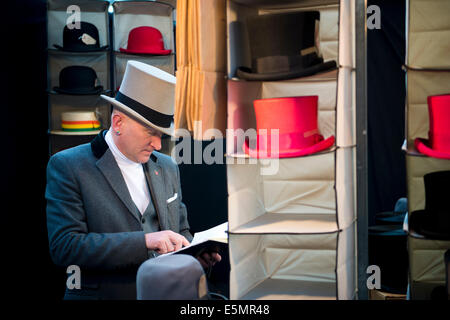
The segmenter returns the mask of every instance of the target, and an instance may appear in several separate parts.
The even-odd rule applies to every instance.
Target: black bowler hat
[[[87,22],[80,22],[80,27],[78,30],[77,28],[69,29],[67,25],[63,28],[63,46],[61,47],[60,45],[54,44],[56,48],[64,51],[79,52],[84,52],[99,51],[104,49],[108,47],[107,45],[100,47],[99,35],[98,30],[95,25]]]
[[[316,23],[320,20],[320,14],[317,10],[316,11],[302,12],[263,15],[249,18],[247,20],[248,35],[252,60],[252,64],[251,68],[241,66],[237,70],[237,77],[241,79],[263,81],[278,80],[282,80],[312,75],[319,72],[336,68],[336,61],[323,62],[323,58],[319,57],[317,51],[315,44]]]
[[[424,177],[425,191],[425,210],[418,210],[411,213],[410,222],[410,228],[416,232],[423,235],[427,238],[439,240],[450,240],[450,202],[449,197],[450,171],[438,171],[427,174]]]
[[[70,66],[61,70],[59,77],[59,87],[54,87],[55,91],[62,94],[81,95],[97,94],[103,91],[103,86],[99,85],[96,86],[97,77],[96,73],[92,68],[84,66]]]

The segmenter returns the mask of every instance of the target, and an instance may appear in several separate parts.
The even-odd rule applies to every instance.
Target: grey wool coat
[[[136,275],[138,267],[145,261],[154,256],[154,252],[147,250],[145,243],[146,223],[134,204],[120,170],[113,155],[104,139],[105,129],[92,142],[59,152],[50,158],[47,168],[47,185],[45,194],[47,202],[47,223],[50,255],[55,264],[65,267],[72,265],[80,266],[81,273],[81,289],[66,290],[65,299],[136,299]],[[146,178],[158,219],[160,230],[170,230],[182,234],[191,242],[192,236],[189,231],[186,207],[182,202],[179,169],[170,157],[154,151],[149,160],[144,166],[147,170]],[[176,192],[178,197],[168,204],[167,199],[173,198]]]

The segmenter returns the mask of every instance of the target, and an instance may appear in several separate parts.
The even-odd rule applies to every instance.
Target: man
[[[77,265],[81,271],[81,289],[66,289],[65,299],[136,299],[136,271],[141,263],[160,254],[175,251],[188,244],[192,237],[189,231],[186,208],[182,202],[179,169],[170,157],[157,152],[161,147],[161,137],[163,133],[174,135],[173,122],[175,77],[157,68],[135,61],[129,61],[120,90],[115,98],[101,96],[114,105],[111,120],[111,129],[102,131],[91,143],[65,150],[52,156],[48,164],[46,197],[47,201],[47,224],[51,257],[56,264],[62,266]],[[204,268],[210,267],[222,258],[216,253],[202,255],[198,259]]]

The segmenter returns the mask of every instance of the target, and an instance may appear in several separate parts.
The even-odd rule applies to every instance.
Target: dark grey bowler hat
[[[252,60],[251,68],[241,66],[237,70],[237,77],[241,79],[263,81],[278,80],[282,80],[312,75],[319,72],[336,68],[336,61],[323,62],[323,58],[319,57],[315,45],[315,40],[316,24],[320,19],[320,13],[317,11],[308,11],[306,12],[300,12],[262,15],[248,18],[247,23],[248,36]]]

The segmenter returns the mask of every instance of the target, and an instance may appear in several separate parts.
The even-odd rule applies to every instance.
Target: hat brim
[[[154,124],[129,107],[113,98],[105,95],[100,95],[100,97],[106,100],[125,113],[129,115],[141,123],[146,126],[149,126],[163,133],[173,137],[176,137],[175,133],[174,124],[173,120],[169,128],[161,127]]]
[[[67,52],[91,52],[102,51],[108,48],[109,46],[110,45],[106,45],[101,47],[95,47],[91,48],[87,47],[80,48],[72,47],[74,48],[67,47],[63,47],[59,45],[55,44],[53,46],[59,50]]]
[[[429,147],[429,141],[428,139],[416,138],[414,143],[417,150],[421,153],[434,158],[446,159],[450,159],[450,152],[447,152],[437,151]]]
[[[243,67],[239,67],[236,74],[238,78],[245,80],[256,81],[267,81],[284,80],[303,77],[313,75],[319,72],[331,70],[336,68],[336,63],[334,60],[318,64],[307,68],[299,67],[291,69],[289,71],[273,73],[254,73],[250,71],[250,69]]]
[[[439,229],[443,227],[436,223],[428,217],[430,213],[425,210],[416,210],[411,213],[409,220],[409,225],[410,229],[430,239],[441,240],[450,240],[450,230]]]
[[[391,225],[392,224],[398,225],[402,225],[404,221],[406,213],[397,213],[393,212],[387,213],[389,212],[385,212],[380,214],[376,214],[375,219],[375,221],[379,224],[385,225],[387,224]]]
[[[163,50],[132,50],[121,48],[119,48],[120,52],[124,53],[135,54],[139,54],[158,55],[169,55],[172,51],[171,49]]]
[[[248,155],[253,158],[284,158],[299,157],[317,153],[327,149],[334,145],[335,141],[335,136],[330,136],[330,137],[315,144],[306,148],[294,148],[286,150],[280,150],[277,152],[272,154],[266,149],[251,149],[248,144],[248,140],[245,140],[243,147],[243,151]],[[257,141],[259,140],[257,137]]]
[[[101,133],[101,129],[99,130],[92,130],[80,131],[76,131],[70,132],[72,131],[56,130],[51,130],[50,133],[56,135],[70,135],[74,136],[93,135],[97,135],[100,131]]]
[[[78,95],[94,95],[98,94],[103,91],[103,86],[96,86],[94,89],[90,90],[75,90],[63,89],[59,87],[54,87],[53,90],[61,94]]]

